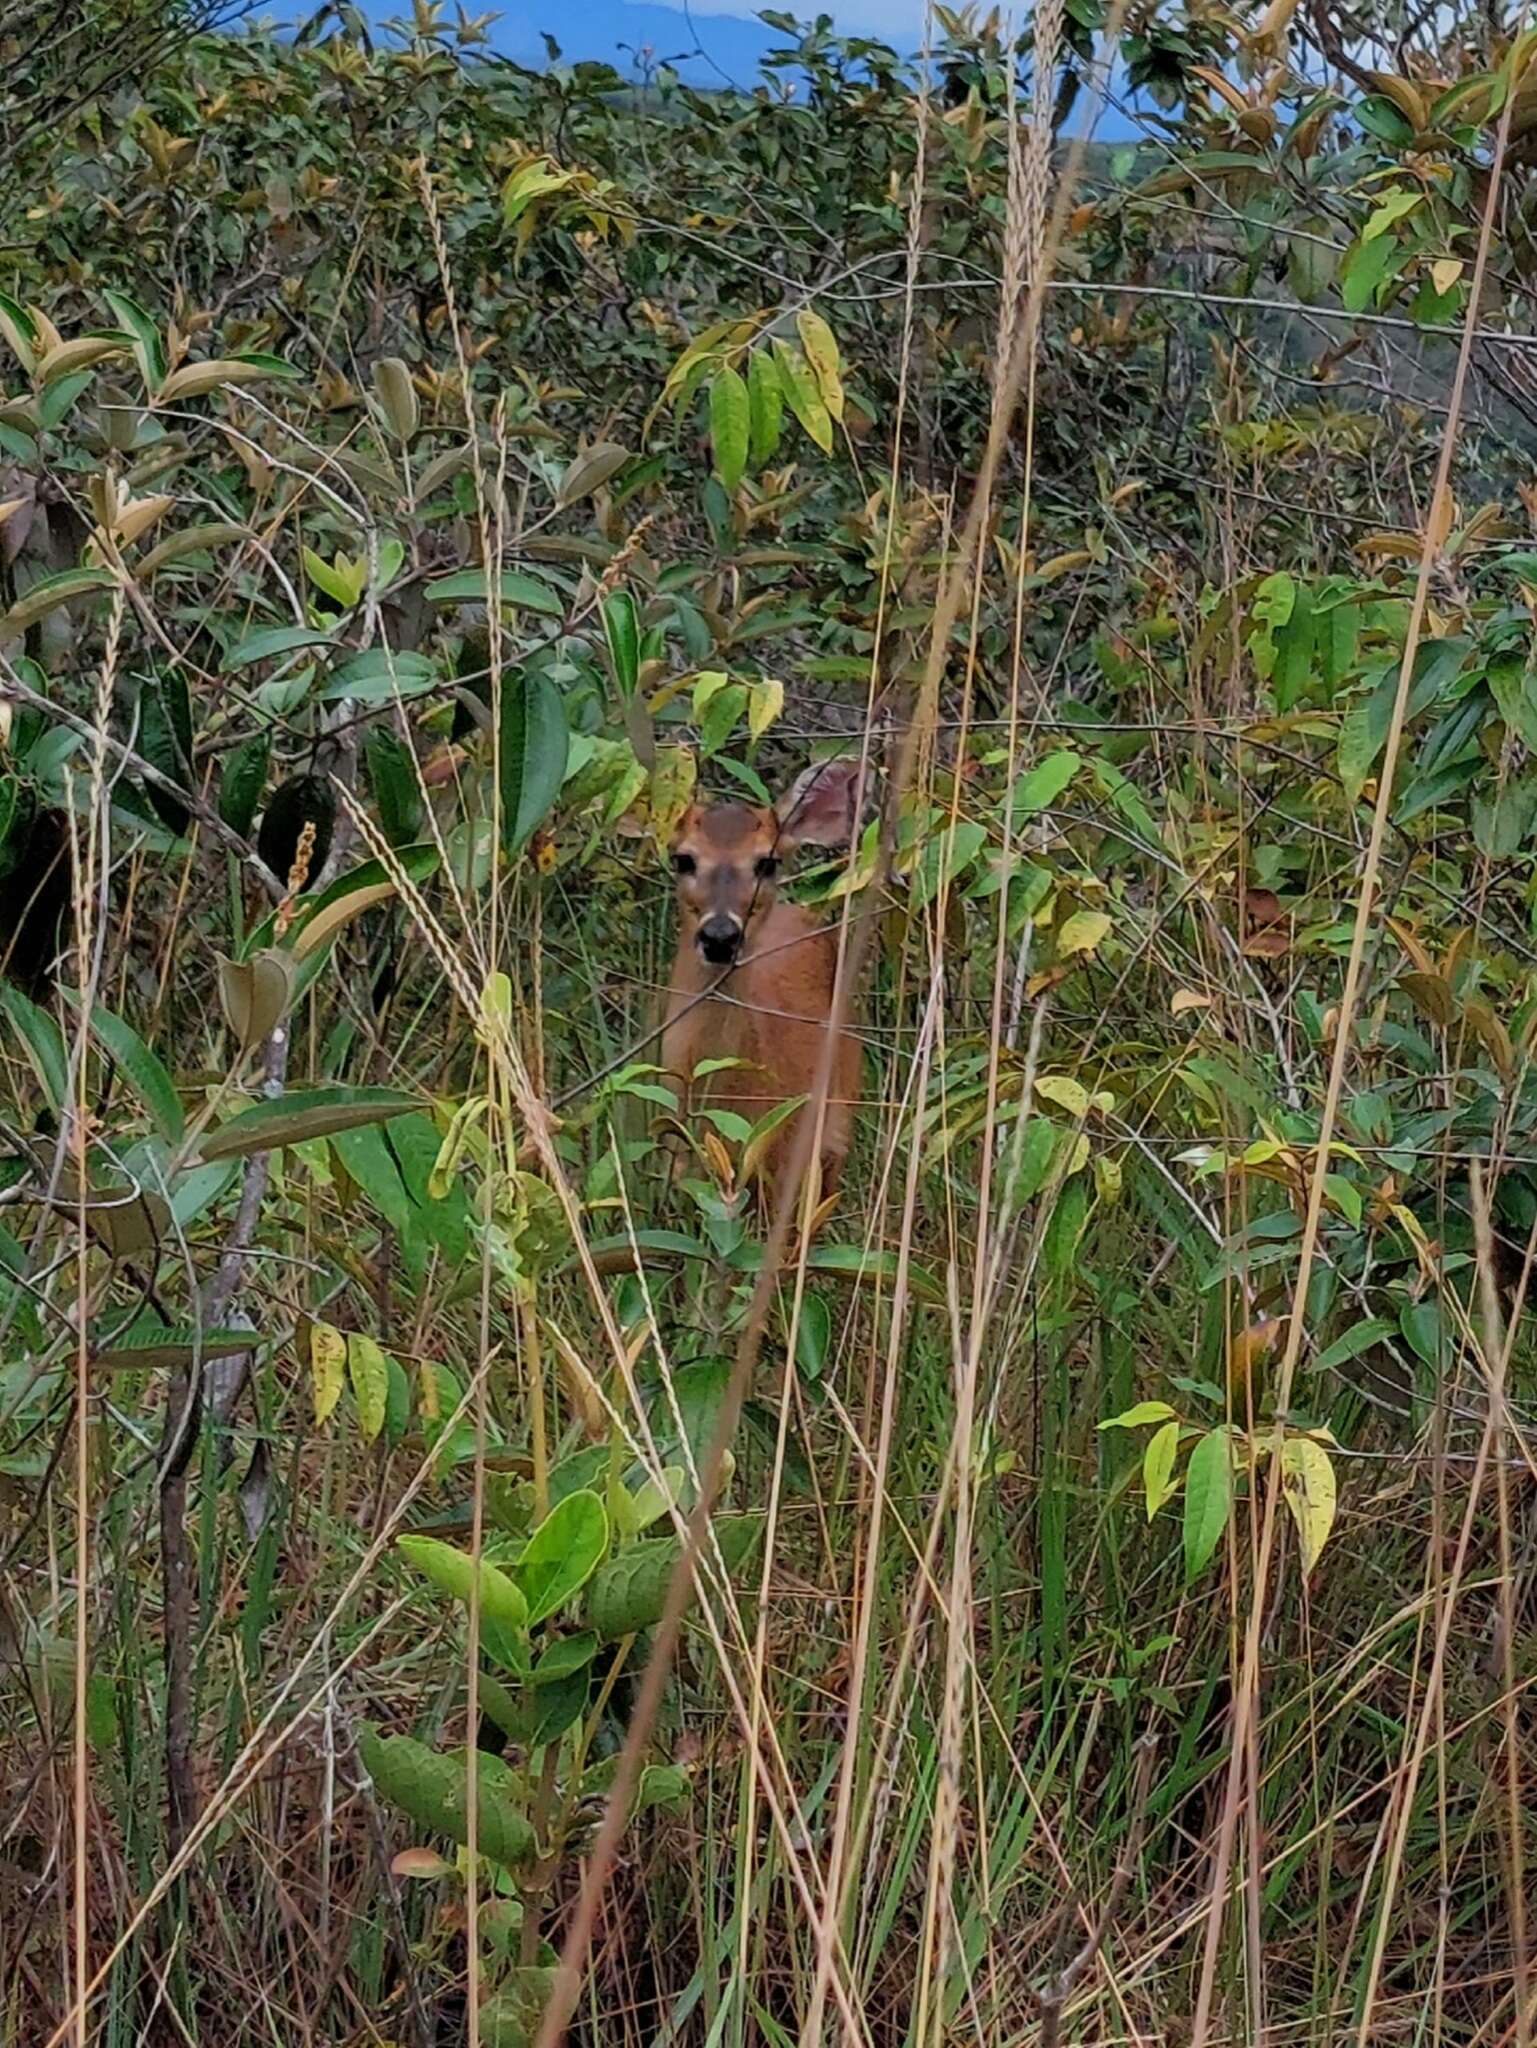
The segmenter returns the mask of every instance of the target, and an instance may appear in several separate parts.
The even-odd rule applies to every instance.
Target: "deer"
[[[830,1028],[838,950],[838,930],[804,907],[780,900],[779,884],[786,863],[801,846],[847,846],[855,825],[859,763],[845,758],[808,769],[772,806],[725,800],[693,805],[682,815],[670,844],[677,893],[678,931],[663,1028],[661,1063],[676,1079],[684,1105],[696,1110],[705,1100],[754,1122],[774,1107],[802,1096],[810,1098],[772,1134],[763,1161],[766,1184],[783,1200],[804,1124],[816,1120],[816,1096]],[[834,1042],[817,1160],[821,1200],[837,1192],[842,1179],[863,1070],[860,1041],[840,1024]],[[698,1076],[700,1065],[719,1060],[734,1062]]]

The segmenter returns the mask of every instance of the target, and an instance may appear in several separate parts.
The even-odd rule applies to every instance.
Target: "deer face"
[[[707,807],[693,806],[682,819],[672,851],[684,938],[691,937],[707,965],[730,967],[741,953],[750,924],[775,902],[782,855],[780,825],[776,811],[744,804],[724,803]]]
[[[734,802],[691,807],[681,820],[672,847],[683,938],[694,942],[707,965],[727,969],[739,959],[751,928],[775,903],[782,864],[802,844],[838,845],[846,843],[853,824],[857,762],[840,760],[808,770],[772,808]]]

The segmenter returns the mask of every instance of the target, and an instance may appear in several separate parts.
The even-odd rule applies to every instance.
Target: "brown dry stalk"
[[[1411,681],[1426,616],[1430,582],[1450,501],[1450,477],[1510,128],[1511,104],[1507,97],[1496,136],[1462,334],[1425,524],[1420,560],[1363,869],[1301,1239],[1299,1261],[1275,1396],[1276,1425],[1234,1709],[1230,1758],[1210,1885],[1211,1901],[1190,2048],[1208,2048],[1217,1966],[1238,1813],[1243,1802],[1251,1729],[1256,1719],[1262,1630],[1278,1524],[1284,1420],[1300,1356],[1309,1288],[1316,1251],[1332,1140],[1349,1059]],[[1358,2037],[1363,2048],[1369,2037],[1386,1923],[1386,1901],[1374,1947]]]
[[[734,1433],[756,1364],[830,1081],[833,1056],[873,936],[874,920],[867,914],[855,921],[846,897],[830,1018],[811,1099],[816,1115],[800,1123],[708,1457],[702,1466],[700,1494],[668,1592],[605,1811],[562,1953],[557,1981],[539,2031],[535,2048],[556,2048],[574,2009],[602,1895],[614,1863],[646,1744],[660,1707],[699,1551],[706,1537],[724,1455]],[[1086,128],[1075,139],[1058,189],[1040,265],[1019,332],[999,336],[1005,362],[976,484],[957,548],[938,596],[918,712],[907,729],[887,796],[870,899],[877,901],[895,853],[897,812],[935,708],[950,651],[950,640],[989,519],[999,465],[1030,360],[1048,273],[1060,236],[1088,137]],[[861,753],[860,789],[869,775],[870,731],[867,725]],[[1103,33],[1112,44],[1123,9],[1117,5]]]

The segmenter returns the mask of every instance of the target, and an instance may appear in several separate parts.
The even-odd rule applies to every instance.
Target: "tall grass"
[[[1225,1382],[1234,1423],[1260,1418],[1254,1383],[1225,1373],[1253,1275],[1210,1276],[1252,1197],[1182,1180],[1144,1052],[1181,991],[1220,1002],[1234,1054],[1282,1059],[1329,1132],[1352,1061],[1392,768],[1365,857],[1331,1067],[1275,986],[1233,955],[1193,833],[1135,904],[1141,939],[1125,971],[1026,995],[1047,956],[1035,923],[940,887],[889,934],[899,798],[916,791],[964,824],[970,763],[1000,747],[1011,786],[1057,734],[1050,677],[1031,673],[1023,628],[1040,328],[1081,156],[1025,123],[1014,143],[991,435],[967,496],[946,505],[922,681],[887,690],[880,623],[864,711],[885,829],[870,887],[842,899],[843,1001],[870,1048],[854,1173],[825,1231],[876,1254],[873,1283],[827,1278],[792,1204],[767,1224],[758,1275],[601,1272],[588,1254],[590,1176],[643,1135],[631,1103],[562,1132],[548,1108],[647,1035],[666,951],[665,877],[646,868],[610,903],[536,886],[493,847],[483,889],[419,889],[357,801],[347,805],[354,845],[394,869],[402,908],[395,1008],[380,1031],[350,989],[312,994],[292,1020],[286,1078],[324,1074],[328,1036],[349,1029],[370,1074],[457,1100],[483,1093],[494,1170],[537,1170],[557,1195],[574,1254],[528,1309],[486,1255],[470,1283],[403,1274],[353,1187],[290,1154],[272,1165],[240,1277],[270,1331],[321,1315],[320,1276],[357,1291],[403,1363],[456,1362],[475,1453],[456,1471],[314,1427],[298,1343],[261,1354],[245,1422],[206,1421],[191,1464],[188,1701],[197,1814],[180,1844],[168,1836],[157,1462],[87,1372],[26,1455],[1,1554],[7,1631],[0,1850],[6,2044],[437,2044],[479,2039],[480,1942],[465,1939],[496,1880],[470,1849],[462,1890],[413,1882],[391,1860],[408,1839],[361,1769],[353,1730],[363,1716],[467,1745],[481,1620],[428,1622],[387,1561],[393,1534],[419,1519],[483,1546],[489,1485],[513,1468],[538,1490],[583,1433],[583,1401],[660,1480],[656,1430],[688,1361],[729,1356],[733,1391],[699,1466],[706,1503],[732,1452],[731,1495],[767,1509],[769,1543],[745,1590],[710,1572],[707,1516],[674,1511],[701,1563],[698,1605],[673,1611],[633,1673],[621,1753],[637,1766],[648,1742],[692,1773],[685,1812],[593,1826],[582,1861],[548,1873],[548,1931],[569,1967],[552,2014],[595,2043],[996,2043],[1529,2043],[1534,1461],[1512,1399],[1531,1369],[1475,1203],[1483,1315],[1465,1316],[1413,1436],[1367,1377],[1329,1400],[1343,1495],[1338,1533],[1305,1578],[1271,1467],[1241,1494],[1213,1571],[1186,1584],[1176,1522],[1144,1515],[1132,1438],[1098,1425],[1179,1375]],[[1035,1081],[1047,1070],[1110,1090],[1135,1066],[1135,1109],[1108,1127],[1124,1166],[1073,1216],[1062,1193],[1013,1200]],[[1170,708],[1147,690],[1157,781],[1189,801],[1234,782],[1259,819],[1265,755],[1198,701]],[[997,569],[1001,458],[1021,434],[1025,451],[1005,716],[978,702],[980,592]],[[109,756],[99,746],[80,808],[73,901],[82,1011],[101,957]],[[483,447],[470,413],[480,550],[499,562],[522,540],[504,420]],[[1275,1408],[1307,1408],[1308,1244],[1272,1390]],[[680,1216],[648,1161],[626,1165],[605,1217],[633,1230]],[[169,972],[163,1000],[190,1071],[215,1068],[214,1032]],[[467,406],[472,383],[429,166],[421,174]],[[810,1294],[830,1308],[830,1341],[814,1375],[791,1369]],[[929,274],[921,179],[909,194],[908,303]],[[144,946],[190,944],[176,910],[154,909]],[[910,476],[902,408],[884,456],[893,489]],[[1430,521],[1457,456],[1458,373]],[[83,1214],[76,1259],[82,1332],[94,1281]],[[1038,17],[1039,74],[1053,73],[1060,10]],[[86,1035],[74,1024],[78,1113],[92,1114]],[[1203,576],[1190,566],[1170,608],[1195,625]],[[1357,862],[1319,839],[1318,888]],[[492,620],[492,733],[508,661]],[[1248,544],[1218,493],[1216,549]],[[38,1685],[32,1648],[46,1640],[62,1685]],[[1004,810],[1003,861],[1025,855]],[[30,1077],[5,1048],[17,1104]],[[111,642],[95,722],[107,726]]]

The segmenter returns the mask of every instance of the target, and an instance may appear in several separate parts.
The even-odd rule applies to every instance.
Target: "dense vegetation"
[[[930,65],[776,15],[785,50],[753,93],[505,64],[432,0],[377,37],[344,5],[286,44],[200,7],[0,0],[0,1477],[0,2041],[147,2044],[647,2042],[1531,2042],[1537,1395],[1523,1303],[1537,1224],[1537,745],[1534,259],[1537,39],[1500,6],[1405,13],[1044,0],[1022,38],[937,10]],[[655,1043],[670,946],[668,839],[696,791],[766,798],[840,749],[866,762],[861,832],[792,885],[842,928],[866,1073],[852,1172],[834,1201],[774,1212],[754,1184],[774,1120],[684,1111]],[[1105,75],[1135,95],[1136,143],[1083,141]]]

